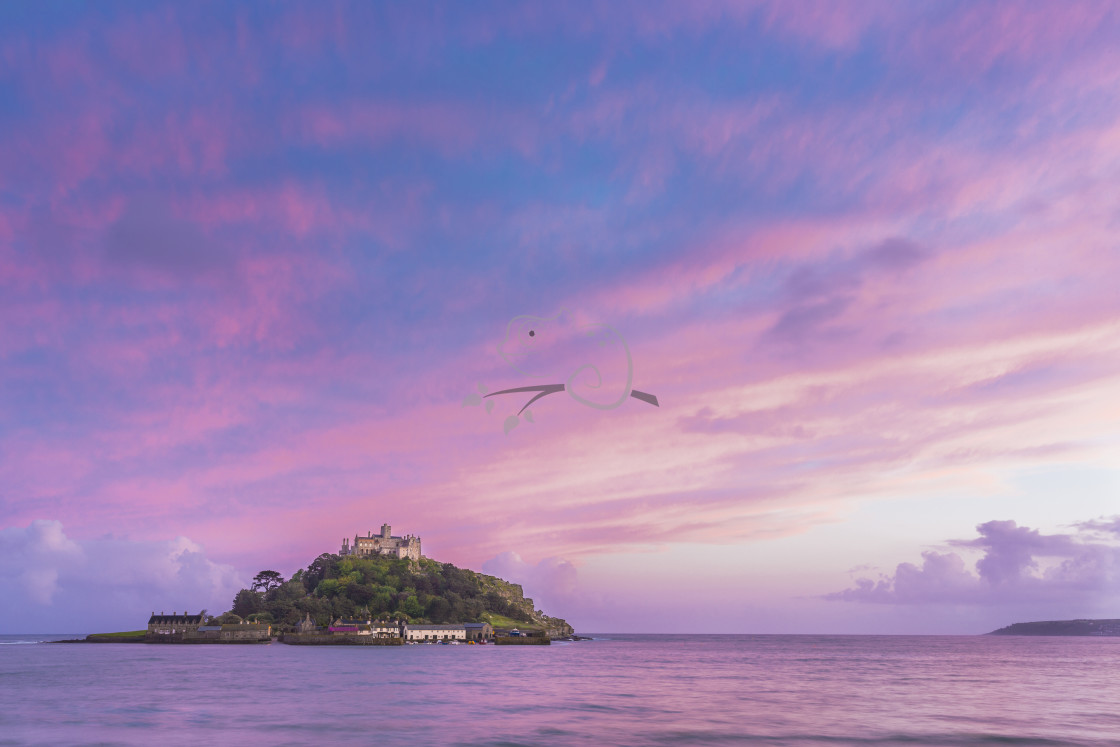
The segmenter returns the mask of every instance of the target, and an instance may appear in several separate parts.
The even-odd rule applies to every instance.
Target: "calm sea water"
[[[548,647],[434,646],[363,648],[264,646],[178,646],[30,644],[44,637],[0,636],[0,744],[167,744],[200,745],[267,744],[534,745],[917,744],[1120,745],[1120,639],[1082,638],[812,636],[686,636],[614,635]]]

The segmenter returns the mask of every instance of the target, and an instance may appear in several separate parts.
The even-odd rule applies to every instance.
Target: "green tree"
[[[379,587],[375,587],[375,592],[372,597],[368,602],[370,609],[379,613],[387,613],[392,610],[393,603],[392,589],[388,587],[383,586]]]
[[[447,600],[441,597],[433,596],[428,601],[426,616],[438,623],[447,622],[449,621],[451,610],[451,606]]]
[[[409,595],[400,606],[400,610],[411,618],[416,618],[422,616],[424,612],[423,607],[415,595]]]
[[[269,600],[293,602],[302,598],[306,595],[306,591],[301,581],[293,579],[286,582],[282,585],[271,590],[267,596]]]
[[[373,598],[376,590],[371,585],[365,584],[356,584],[349,588],[348,593],[349,598],[357,604],[362,605],[368,605]]]
[[[254,578],[251,590],[256,591],[267,592],[272,589],[280,586],[284,583],[284,579],[278,571],[268,570],[259,572]]]
[[[237,594],[234,599],[232,610],[233,614],[243,618],[249,615],[262,611],[262,601],[261,596],[258,592],[242,589]]]
[[[234,600],[234,613],[243,617],[267,612],[280,628],[292,627],[309,614],[320,625],[339,617],[350,617],[357,614],[435,622],[479,622],[487,611],[523,622],[539,621],[541,615],[532,609],[521,588],[496,578],[425,558],[418,562],[381,556],[362,557],[350,556],[345,557],[324,553],[286,582],[274,571],[263,571],[255,578],[251,588],[242,590]]]
[[[339,557],[325,552],[315,559],[308,568],[306,573],[301,576],[306,589],[310,592],[316,589],[317,585],[325,579],[333,577],[337,575],[337,565]]]
[[[319,597],[331,597],[337,594],[340,588],[340,582],[336,579],[324,579],[315,587],[314,594]]]

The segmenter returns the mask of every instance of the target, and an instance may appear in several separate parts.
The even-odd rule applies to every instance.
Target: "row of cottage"
[[[372,636],[378,638],[398,638],[408,641],[483,641],[492,639],[495,634],[493,627],[488,623],[413,624],[398,620],[338,619],[324,629],[316,626],[308,615],[296,628],[296,633],[309,634]]]
[[[339,618],[325,628],[316,626],[308,614],[296,627],[296,634],[334,636],[372,636],[378,638],[398,638],[407,641],[486,641],[495,638],[494,628],[488,623],[455,623],[418,625],[399,620],[345,619]],[[204,640],[209,639],[235,641],[270,639],[272,631],[270,625],[263,623],[251,623],[207,625],[205,610],[197,614],[152,614],[148,622],[147,637],[156,641],[161,637]],[[515,629],[507,634],[518,637],[520,632]]]
[[[152,614],[149,619],[145,639],[150,642],[263,642],[271,640],[272,632],[271,624],[263,623],[206,624],[206,610],[196,614]]]

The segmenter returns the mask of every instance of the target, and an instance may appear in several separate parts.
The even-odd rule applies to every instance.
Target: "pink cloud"
[[[198,225],[213,231],[228,227],[250,227],[265,232],[280,230],[299,240],[312,235],[325,235],[339,238],[359,233],[371,234],[392,248],[401,248],[412,229],[419,225],[424,213],[424,199],[428,190],[422,183],[404,184],[388,181],[379,184],[369,199],[359,202],[350,197],[344,202],[327,193],[321,185],[300,183],[290,180],[278,185],[262,188],[233,188],[183,197],[177,207],[178,212]]]
[[[927,64],[936,58],[940,71],[955,70],[981,74],[1000,63],[1029,67],[1040,67],[1061,56],[1082,53],[1090,43],[1108,44],[1109,30],[1118,20],[1113,9],[1094,2],[1070,2],[1057,5],[1041,4],[1025,7],[1003,3],[964,6],[959,13],[946,14],[898,37],[897,55],[912,56]]]
[[[726,341],[758,339],[781,318],[769,309],[750,317],[661,331],[655,342],[636,349],[640,374],[662,398],[662,410],[628,412],[622,420],[594,422],[579,412],[541,404],[538,424],[515,432],[516,441],[501,435],[495,419],[472,420],[456,405],[461,393],[390,418],[377,409],[354,413],[354,422],[299,432],[289,445],[281,443],[207,472],[183,497],[197,496],[213,487],[252,483],[307,469],[354,471],[354,477],[336,483],[336,494],[350,502],[343,514],[359,516],[371,495],[360,486],[385,465],[378,453],[409,460],[429,482],[427,489],[401,483],[412,520],[425,522],[452,543],[459,541],[436,521],[419,518],[452,494],[464,513],[481,513],[525,498],[525,486],[533,485],[533,500],[501,527],[492,526],[471,541],[495,552],[512,545],[568,555],[605,551],[612,535],[627,543],[663,542],[674,536],[732,539],[771,529],[776,519],[757,509],[781,501],[787,510],[819,506],[823,496],[811,486],[784,473],[807,457],[824,463],[817,477],[828,476],[834,496],[890,490],[894,484],[869,482],[866,474],[879,466],[917,461],[933,471],[960,459],[960,453],[1033,459],[1064,434],[1085,434],[1086,415],[1099,404],[1088,391],[1056,421],[1057,407],[1028,406],[983,395],[962,404],[932,400],[928,416],[892,408],[891,401],[917,401],[982,383],[1103,339],[1106,329],[1076,334],[1063,325],[993,348],[991,329],[972,316],[967,338],[957,333],[930,347],[911,347],[901,359],[897,351],[877,348],[874,337],[839,358],[826,358],[805,381],[790,380],[789,364],[777,357],[756,357],[746,369]],[[926,294],[900,291],[888,256],[879,259],[874,246],[861,265],[838,264],[792,283],[791,304],[813,298],[818,288],[860,291],[839,318],[847,326],[876,332],[867,322],[906,303],[924,309]],[[983,299],[984,283],[960,284],[972,265],[935,258],[920,267],[945,275],[945,281]],[[486,436],[450,459],[440,447],[438,465],[422,455],[435,443]],[[446,368],[410,375],[412,389],[421,393],[446,380]],[[1035,391],[1061,397],[1068,388],[1086,379],[1034,381]],[[844,440],[840,424],[858,415],[867,433],[892,435]],[[329,359],[304,368],[356,374],[376,362],[354,359],[343,372]],[[748,493],[734,488],[739,470],[749,468],[765,488]],[[1099,385],[1107,388],[1115,350],[1100,348]],[[549,506],[549,531],[532,529],[538,501]],[[616,444],[630,441],[629,431],[643,443],[641,456],[618,453]],[[227,339],[257,339],[262,330],[250,320]],[[282,311],[263,296],[251,296],[251,306],[267,316]],[[699,498],[687,509],[694,519],[681,531],[681,500],[691,493]],[[264,263],[261,289],[276,287],[270,263]],[[282,274],[282,288],[305,275],[289,266]],[[887,262],[872,274],[851,275],[855,270]],[[159,492],[158,481],[128,494]],[[554,456],[543,463],[532,455],[541,450]],[[745,437],[752,441],[719,443],[720,439]],[[680,431],[682,421],[705,427]],[[635,526],[632,517],[637,510],[646,518]],[[914,427],[922,422],[937,423],[937,428]],[[806,433],[817,440],[807,450]],[[936,275],[923,280],[936,288]],[[465,386],[475,378],[464,371]],[[660,467],[645,475],[649,463]],[[784,427],[796,421],[802,430]]]
[[[789,262],[803,261],[828,252],[838,245],[870,241],[876,232],[884,229],[870,220],[864,227],[850,217],[832,220],[809,220],[793,222],[771,221],[752,226],[723,226],[705,235],[701,233],[689,242],[688,252],[682,257],[673,257],[662,265],[634,272],[629,280],[581,299],[579,304],[610,314],[652,314],[703,293],[751,281],[750,276],[735,278],[736,273],[757,268],[765,270],[780,259]]]
[[[270,33],[271,37],[296,53],[321,52],[326,49],[333,50],[345,50],[351,33],[344,10],[345,6],[340,3],[327,3],[310,12],[306,8],[294,7],[286,9],[271,26]]]
[[[121,18],[106,29],[104,35],[112,57],[117,61],[126,65],[131,73],[150,80],[155,80],[185,74],[192,55],[173,7],[168,6],[135,16]]]
[[[298,130],[308,139],[325,146],[347,141],[380,145],[394,141],[417,142],[435,146],[450,154],[461,154],[479,138],[479,114],[467,107],[443,102],[421,103],[406,103],[383,101],[353,104],[342,109],[324,106],[303,112],[297,121]]]
[[[767,3],[764,12],[769,27],[783,35],[812,42],[826,49],[851,51],[875,25],[894,26],[898,19],[907,13],[907,9],[897,3],[885,2],[863,2],[856,4],[838,4],[821,0],[812,0],[793,4],[778,1]]]
[[[228,159],[232,139],[236,137],[238,147],[246,147],[245,138],[236,135],[238,128],[229,112],[196,110],[182,112],[168,112],[161,121],[136,121],[113,164],[122,171],[146,176],[155,173],[176,172],[183,175],[220,176],[228,171]]]

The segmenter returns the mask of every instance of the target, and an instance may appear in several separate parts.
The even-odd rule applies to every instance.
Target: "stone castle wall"
[[[385,523],[377,536],[370,532],[365,536],[356,535],[351,546],[348,538],[344,538],[340,552],[341,555],[354,555],[359,557],[377,555],[387,555],[393,557],[419,560],[422,556],[420,538],[412,535],[398,536],[391,536],[391,527]]]

